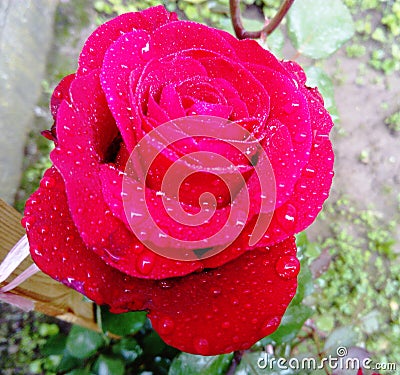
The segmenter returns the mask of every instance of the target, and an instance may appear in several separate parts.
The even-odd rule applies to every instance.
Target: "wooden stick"
[[[50,316],[56,317],[62,320],[89,328],[95,330],[99,330],[94,318],[94,304],[84,300],[82,295],[58,282],[41,272],[38,272],[20,285],[5,294],[9,303],[18,300],[22,301],[26,300],[26,306],[32,306],[34,310]],[[0,262],[5,258],[7,254],[11,249],[25,233],[20,223],[21,215],[13,208],[0,199]],[[8,280],[0,284],[0,287],[6,285],[13,279],[34,263],[29,256],[11,275]]]

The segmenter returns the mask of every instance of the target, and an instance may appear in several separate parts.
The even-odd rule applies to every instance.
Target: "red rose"
[[[363,375],[364,374],[362,369],[360,368],[357,373],[357,375]],[[382,375],[378,373],[373,372],[375,373],[370,374],[373,375]]]
[[[209,355],[249,348],[253,343],[275,330],[296,290],[299,266],[293,235],[312,223],[328,195],[333,174],[333,154],[328,135],[333,124],[317,89],[306,88],[304,71],[294,62],[280,62],[270,53],[251,40],[239,41],[227,33],[196,23],[177,20],[176,15],[159,6],[141,12],[124,14],[99,27],[88,39],[81,53],[77,72],[63,79],[53,93],[50,106],[56,124],[45,135],[54,140],[56,146],[50,157],[54,164],[45,174],[38,189],[27,202],[23,222],[27,232],[33,259],[45,273],[84,294],[97,303],[109,305],[114,313],[146,309],[155,329],[167,343],[187,352]],[[205,134],[190,134],[169,144],[152,159],[148,156],[158,144],[149,142],[133,168],[127,168],[140,142],[151,134],[159,134],[165,123],[177,124],[183,118],[186,123],[199,118],[205,132],[212,128],[221,134],[221,141]],[[163,180],[177,159],[202,151],[231,161],[222,168],[218,163],[198,169],[197,161],[184,163],[185,175],[175,197],[165,197]],[[180,223],[169,216],[164,203],[171,200],[193,219],[200,212],[206,212],[198,201],[208,190],[214,195],[213,215],[199,225]],[[227,234],[207,246],[197,247],[192,245],[226,229]],[[250,197],[243,219],[237,212],[237,199],[246,195]],[[264,225],[255,245],[250,240],[261,218],[266,218]],[[144,212],[143,201],[153,222],[141,222]],[[129,184],[133,184],[141,194],[129,198]],[[265,198],[262,179],[267,181],[269,198]],[[238,215],[233,225],[229,220],[232,211]],[[250,146],[244,153],[235,144]],[[175,244],[188,243],[187,250]],[[140,179],[144,189],[136,185]]]

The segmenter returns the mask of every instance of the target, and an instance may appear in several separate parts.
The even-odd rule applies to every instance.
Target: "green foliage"
[[[326,219],[336,218],[331,226],[332,236],[323,242],[322,247],[330,250],[332,261],[328,271],[316,280],[316,292],[319,296],[315,298],[316,314],[315,318],[318,328],[326,332],[330,332],[333,321],[335,327],[352,326],[358,335],[358,342],[380,358],[389,358],[400,361],[400,354],[393,349],[397,346],[397,339],[393,334],[393,329],[399,325],[399,312],[397,304],[390,305],[390,301],[398,300],[398,292],[400,285],[400,266],[398,257],[394,251],[394,222],[385,225],[379,213],[371,210],[357,211],[346,198],[340,200],[326,211]],[[329,323],[321,326],[321,319]],[[344,328],[342,332],[349,331]],[[351,233],[348,228],[353,228]]]
[[[337,50],[354,35],[354,25],[348,8],[339,0],[332,0],[328,3],[324,0],[296,0],[288,14],[288,34],[296,49],[303,55],[316,59],[326,58]]]
[[[345,2],[350,8],[356,20],[356,27],[357,35],[355,39],[355,46],[362,46],[365,48],[353,47],[348,47],[348,53],[349,57],[359,58],[362,51],[362,57],[366,54],[369,56],[371,66],[375,69],[383,72],[389,74],[400,70],[400,48],[399,44],[400,26],[400,0],[387,1],[371,0],[347,0]]]
[[[393,133],[399,133],[400,131],[400,111],[394,113],[385,119],[385,123],[388,127]]]
[[[81,359],[89,358],[99,350],[104,344],[103,337],[99,334],[93,331],[77,326],[73,326],[66,342],[66,348],[70,355],[76,358]]]
[[[146,312],[130,312],[122,314],[114,314],[110,313],[107,307],[103,306],[101,309],[101,324],[103,332],[107,333],[108,332],[119,336],[123,336],[137,333],[141,329],[142,329],[146,321]]]
[[[334,89],[332,81],[330,77],[320,68],[315,66],[304,68],[307,76],[307,85],[311,87],[317,87],[324,99],[324,103],[325,107],[331,115],[334,122],[337,122],[339,119],[338,111],[336,105],[334,97]]]
[[[233,354],[228,354],[216,356],[208,356],[194,355],[186,353],[182,353],[174,359],[171,366],[168,375],[206,375],[210,374],[215,375],[224,375],[229,367],[233,357]]]

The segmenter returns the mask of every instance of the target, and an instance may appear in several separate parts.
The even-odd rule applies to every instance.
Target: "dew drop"
[[[268,335],[278,326],[280,322],[280,318],[278,317],[274,317],[266,322],[263,326],[261,330],[262,334],[266,336],[267,335]]]
[[[28,232],[29,230],[36,220],[34,216],[24,216],[21,220],[21,224]]]
[[[296,222],[297,211],[295,207],[291,204],[286,204],[286,205],[276,212],[277,217],[278,221],[284,230],[288,232],[292,232],[294,230]]]
[[[133,248],[133,252],[134,254],[138,254],[142,252],[144,248],[144,246],[142,244],[138,243],[134,245]]]
[[[202,355],[207,355],[209,347],[209,344],[207,340],[203,338],[199,338],[194,341],[194,346],[197,352]]]
[[[62,94],[60,90],[55,90],[53,93],[54,97],[57,98],[61,98]]]
[[[34,253],[38,256],[42,256],[43,255],[40,251],[39,249],[34,249]]]
[[[277,262],[275,266],[275,268],[280,277],[284,278],[289,280],[295,278],[298,274],[300,270],[300,263],[298,259],[294,256],[282,256]]]
[[[170,282],[165,280],[161,280],[160,282],[159,280],[159,286],[163,289],[169,289],[173,287],[173,284]]]
[[[162,335],[167,335],[172,333],[175,327],[174,321],[169,317],[165,317],[161,319],[159,323],[158,332]]]
[[[49,232],[49,228],[46,226],[42,226],[39,230],[39,232],[43,235],[48,233]]]
[[[211,291],[213,296],[216,297],[220,295],[221,294],[221,290],[217,288],[212,288]]]
[[[40,187],[44,188],[48,188],[49,189],[55,186],[55,180],[53,178],[49,177],[44,177],[40,182]]]
[[[155,263],[155,256],[153,253],[149,252],[148,253],[140,255],[137,260],[136,265],[138,271],[144,275],[146,275],[150,273],[154,267]]]
[[[306,167],[303,172],[305,177],[311,178],[315,177],[316,173],[315,169],[311,167]]]
[[[307,134],[305,133],[296,133],[294,137],[294,141],[298,143],[304,143],[307,138]]]

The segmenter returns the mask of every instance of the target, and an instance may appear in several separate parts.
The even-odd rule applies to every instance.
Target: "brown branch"
[[[268,36],[277,28],[295,0],[284,0],[276,14],[270,21],[262,30],[258,31],[248,31],[244,28],[241,17],[240,4],[240,0],[230,0],[230,13],[233,26],[236,35],[238,39],[255,39],[259,38],[264,34]]]
[[[242,351],[235,351],[234,354],[233,359],[229,368],[226,374],[227,375],[233,375],[235,372],[238,365],[240,364],[244,351],[240,350]]]

